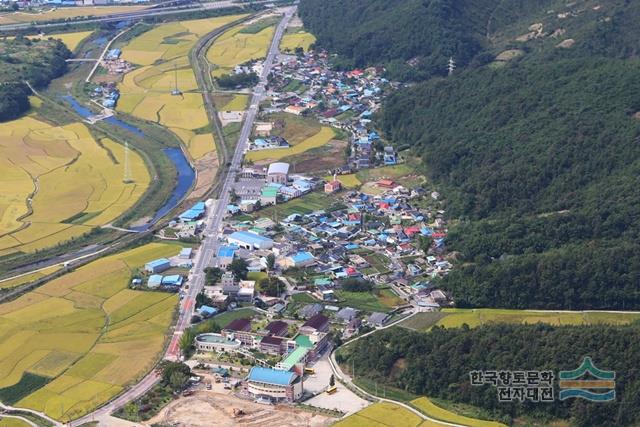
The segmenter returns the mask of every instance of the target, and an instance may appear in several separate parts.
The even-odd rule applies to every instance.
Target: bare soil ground
[[[218,162],[217,153],[213,151],[195,162],[195,166],[197,171],[197,180],[194,189],[188,198],[189,200],[193,199],[200,198],[210,189],[214,182],[215,177],[218,170]]]
[[[307,426],[316,427],[327,426],[333,423],[335,419],[283,406],[273,406],[263,405],[240,399],[234,396],[207,391],[201,391],[191,396],[178,399],[167,406],[156,416],[145,424],[150,425],[157,423],[166,423],[176,426],[203,427],[216,426],[230,427],[235,426],[258,427],[292,427]],[[234,408],[243,410],[245,415],[234,417],[233,412]]]

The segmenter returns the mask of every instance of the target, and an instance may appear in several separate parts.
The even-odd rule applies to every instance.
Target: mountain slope
[[[640,206],[637,198],[640,181],[640,65],[637,55],[640,44],[640,3],[621,0],[581,1],[567,6],[560,2],[520,1],[517,13],[504,11],[503,2],[473,2],[478,9],[490,8],[476,14],[488,29],[483,40],[478,24],[467,26],[465,36],[478,41],[477,53],[450,78],[435,77],[397,92],[388,98],[377,120],[386,137],[402,147],[408,147],[424,159],[424,171],[445,192],[449,214],[462,220],[452,229],[448,245],[462,255],[460,265],[441,285],[452,291],[458,304],[472,306],[585,309],[640,309]],[[359,23],[352,20],[350,32],[359,32]]]

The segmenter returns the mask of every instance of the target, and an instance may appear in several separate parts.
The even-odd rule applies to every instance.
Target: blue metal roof
[[[272,240],[268,238],[249,232],[245,231],[239,231],[232,233],[228,238],[233,239],[239,240],[246,243],[253,244],[259,244],[265,242],[271,242]]]
[[[147,265],[144,266],[153,268],[155,267],[162,266],[167,264],[171,264],[169,260],[165,258],[161,258],[161,259],[154,260],[147,263],[145,264]]]
[[[252,368],[249,374],[249,380],[270,384],[285,386],[289,385],[296,379],[297,375],[293,372],[260,367],[257,366]]]
[[[293,261],[296,263],[305,262],[303,261],[313,260],[314,258],[312,254],[308,252],[299,252],[292,256]]]
[[[235,252],[235,248],[230,246],[221,246],[219,249],[217,256],[220,257],[233,257]]]

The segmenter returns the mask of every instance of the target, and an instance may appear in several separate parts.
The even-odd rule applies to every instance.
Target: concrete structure
[[[245,345],[252,346],[254,345],[254,340],[255,336],[251,332],[251,321],[248,319],[242,318],[233,320],[230,324],[225,327],[222,332],[222,336],[232,339],[236,339]]]
[[[196,350],[200,352],[227,352],[234,351],[240,348],[242,344],[238,340],[225,337],[220,334],[213,333],[199,334],[195,339]]]
[[[293,402],[297,400],[303,395],[303,387],[301,379],[297,374],[292,372],[260,367],[253,367],[250,372],[247,378],[247,391],[255,398],[266,398],[274,402],[283,401]]]
[[[165,258],[161,258],[153,261],[151,261],[145,264],[145,271],[152,274],[160,273],[170,268],[171,264],[169,260]]]
[[[261,339],[259,344],[259,348],[261,352],[268,354],[277,355],[281,355],[286,351],[287,345],[287,339],[281,337],[271,336],[266,336]]]
[[[272,183],[286,184],[288,180],[289,167],[288,163],[281,162],[277,162],[269,165],[267,173],[267,182]]]
[[[222,276],[221,280],[222,292],[223,294],[235,296],[239,290],[239,284],[236,282],[234,274],[231,272],[225,272]]]
[[[261,236],[257,234],[245,231],[238,231],[229,235],[227,239],[229,244],[235,245],[241,248],[250,250],[257,249],[271,249],[274,243],[271,239]]]
[[[227,268],[233,261],[235,253],[235,248],[230,246],[221,246],[218,251],[217,255],[219,267],[223,268]]]
[[[239,282],[239,287],[238,291],[236,295],[236,300],[240,302],[247,302],[252,303],[255,293],[255,281],[244,280]]]
[[[268,334],[273,336],[282,337],[286,335],[288,331],[288,324],[285,322],[280,320],[276,320],[269,323],[265,328],[268,332]]]

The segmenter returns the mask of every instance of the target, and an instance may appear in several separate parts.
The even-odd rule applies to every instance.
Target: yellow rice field
[[[436,423],[426,424],[419,416],[404,408],[398,405],[386,402],[378,402],[334,424],[337,427],[358,427],[362,426],[383,427],[420,427],[443,426],[445,424]]]
[[[200,134],[194,131],[209,124],[201,94],[197,92],[197,84],[188,57],[188,53],[197,40],[209,32],[240,18],[245,15],[236,15],[214,18],[175,22],[159,25],[131,40],[122,49],[122,58],[140,66],[125,75],[119,86],[121,94],[116,109],[144,120],[155,122],[170,129],[184,144],[193,160],[198,160],[215,150],[215,143],[211,131]],[[171,95],[176,86],[176,79],[180,95]]]
[[[45,34],[44,37],[37,36],[29,36],[29,38],[36,39],[44,38],[45,39],[51,38],[58,39],[66,45],[69,50],[74,51],[79,44],[94,31],[83,31],[81,32],[64,33],[56,34]]]
[[[554,325],[583,325],[606,324],[621,325],[630,323],[640,318],[640,314],[630,313],[581,312],[564,312],[521,310],[493,309],[443,309],[442,312],[448,314],[435,324],[449,328],[460,327],[465,323],[471,327],[489,323],[514,323],[527,324],[544,323]]]
[[[471,427],[506,427],[505,424],[493,421],[482,420],[463,416],[447,410],[436,405],[426,397],[421,397],[410,402],[412,405],[417,408],[426,415],[439,420]]]
[[[280,50],[283,52],[294,52],[296,48],[300,47],[304,49],[304,51],[308,51],[311,44],[317,40],[314,35],[303,30],[299,29],[298,31],[292,32],[287,32],[283,37],[280,44]]]
[[[159,257],[176,255],[182,247],[174,244],[153,243],[95,261],[59,278],[0,307],[0,340],[3,344],[0,350],[0,389],[17,384],[26,372],[52,378],[49,383],[20,400],[16,406],[42,411],[54,418],[64,421],[78,417],[94,409],[122,391],[123,387],[145,374],[152,367],[163,348],[166,332],[171,322],[177,301],[176,295],[166,293],[134,291],[128,289],[132,269]]]
[[[249,96],[242,94],[235,94],[231,100],[218,110],[225,111],[241,111],[246,109],[249,101]]]
[[[278,160],[288,156],[299,154],[314,148],[320,147],[328,143],[336,135],[333,129],[329,127],[322,127],[319,132],[296,145],[288,148],[278,149],[267,149],[247,152],[245,159],[252,161],[260,161],[269,159],[274,160]]]
[[[275,26],[268,27],[254,34],[240,32],[244,26],[240,25],[229,30],[216,39],[207,52],[207,58],[210,63],[215,65],[216,67],[212,73],[215,78],[232,71],[234,67],[238,65],[254,59],[265,58],[275,30]]]
[[[29,427],[32,425],[31,424],[16,418],[5,417],[1,419],[0,420],[0,427]]]
[[[63,267],[59,265],[55,265],[44,269],[40,271],[28,274],[18,277],[12,279],[4,280],[0,281],[0,289],[6,289],[18,286],[32,282],[55,272],[60,270]]]
[[[343,187],[348,188],[354,188],[358,187],[362,184],[355,174],[346,174],[342,175],[338,175],[337,180],[341,183]],[[334,178],[331,176],[325,176],[324,179],[327,180],[331,180]]]
[[[102,16],[117,13],[130,12],[147,8],[149,6],[99,6],[95,7],[76,7],[54,8],[38,13],[33,13],[20,11],[7,14],[0,16],[0,25],[25,22],[34,22],[72,18],[91,16]]]
[[[129,156],[133,179],[130,183],[123,183],[124,147],[108,139],[95,141],[84,124],[74,123],[63,126],[54,126],[29,115],[20,119],[0,124],[0,168],[3,172],[0,178],[3,190],[0,194],[0,255],[16,251],[33,252],[81,236],[94,228],[113,221],[134,205],[147,189],[150,177],[143,160],[137,153],[131,151]]]

